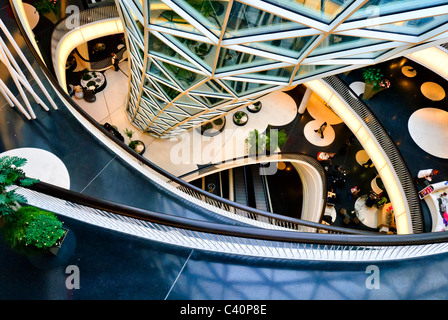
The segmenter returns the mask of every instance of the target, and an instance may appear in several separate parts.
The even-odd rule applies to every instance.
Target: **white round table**
[[[403,74],[407,77],[412,78],[416,76],[417,74],[417,72],[413,67],[409,66],[405,66],[401,68]]]
[[[337,215],[336,210],[334,206],[331,206],[327,205],[325,210],[324,215],[332,217],[331,218],[332,222],[335,222]]]
[[[367,207],[365,203],[367,198],[367,195],[363,195],[356,200],[355,205],[355,210],[357,213],[358,218],[361,222],[364,225],[368,227],[376,229],[377,227],[377,215],[379,210],[373,206],[369,208],[370,207]]]
[[[0,157],[7,156],[15,156],[27,159],[27,163],[22,167],[21,167],[27,177],[38,179],[43,182],[58,186],[62,188],[69,189],[70,187],[70,179],[68,171],[62,161],[52,153],[42,149],[34,148],[20,148],[7,151],[0,154]]]
[[[305,137],[310,143],[314,145],[323,147],[332,144],[335,139],[335,132],[331,125],[329,124],[328,124],[323,133],[324,137],[323,140],[320,135],[313,130],[320,129],[318,128],[322,125],[322,121],[314,120],[312,120],[305,125],[304,129],[304,133]]]
[[[362,166],[367,163],[370,158],[366,151],[365,150],[361,150],[357,152],[355,156],[357,163],[361,166]],[[372,167],[374,166],[373,163],[368,167]]]
[[[426,82],[422,84],[421,89],[422,94],[427,98],[433,101],[439,101],[444,99],[446,95],[445,91],[441,86],[436,83],[432,82]]]
[[[448,121],[448,112],[444,110],[436,108],[423,108],[414,112],[409,119],[408,126],[409,132],[414,142],[422,149],[433,156],[448,160],[448,146],[447,142],[448,138],[448,132],[446,128]]]
[[[379,178],[378,176],[373,179],[372,179],[371,183],[371,187],[374,192],[378,195],[382,193],[385,190],[383,190],[378,186],[377,181],[378,177]]]
[[[31,29],[34,29],[37,25],[39,21],[40,17],[40,16],[36,8],[33,6],[27,3],[23,3],[23,9],[24,7],[26,17],[28,21],[28,23]]]

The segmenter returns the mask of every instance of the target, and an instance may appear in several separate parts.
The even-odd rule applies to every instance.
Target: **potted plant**
[[[368,100],[374,95],[379,92],[390,87],[390,83],[389,80],[385,79],[383,73],[382,75],[381,69],[375,68],[365,68],[362,75],[365,82],[365,87],[363,97],[363,99]]]
[[[6,243],[13,251],[26,254],[49,253],[56,255],[61,247],[68,230],[63,227],[63,223],[57,218],[55,214],[32,206],[25,206],[18,209],[10,220],[5,224],[3,231],[3,236]]]
[[[260,134],[258,130],[256,129],[254,130],[249,132],[248,138],[246,138],[246,143],[248,147],[248,151],[249,155],[253,155],[264,154],[266,149],[266,137],[264,134]]]
[[[26,177],[22,168],[28,160],[14,156],[5,156],[0,158],[0,215],[3,221],[4,222],[8,221],[18,208],[20,203],[26,203],[27,199],[16,192],[17,188],[21,186],[29,186],[39,181],[38,180]]]
[[[143,142],[139,140],[132,140],[132,138],[134,133],[135,132],[126,128],[124,131],[125,135],[129,138],[130,141],[128,145],[131,149],[135,151],[139,154],[142,155],[145,151],[145,146]]]
[[[3,221],[2,225],[3,231],[2,233],[5,241],[12,250],[22,253],[28,253],[36,250],[43,252],[47,252],[59,242],[61,243],[67,230],[62,228],[62,224],[53,213],[50,213],[31,206],[21,206],[27,203],[27,199],[16,192],[17,188],[22,187],[31,186],[40,180],[26,177],[24,172],[21,168],[28,161],[23,158],[6,156],[0,158],[0,212]]]
[[[203,135],[209,136],[213,136],[217,135],[223,131],[225,124],[225,117],[221,117],[214,120],[210,122],[208,122],[200,126],[200,133]]]
[[[241,126],[245,125],[247,123],[248,119],[248,117],[246,113],[242,111],[238,111],[234,113],[233,117],[233,121],[236,125]]]
[[[286,144],[287,138],[287,136],[284,130],[279,130],[281,131],[275,130],[268,130],[266,140],[266,149],[271,152],[275,152],[277,149],[282,147]]]
[[[248,106],[247,105],[247,110],[250,112],[255,113],[259,112],[261,110],[262,104],[260,101],[258,101],[254,103]]]
[[[41,15],[43,15],[51,13],[57,14],[58,13],[57,0],[37,0],[39,1],[34,1],[32,4],[36,9],[39,13]]]

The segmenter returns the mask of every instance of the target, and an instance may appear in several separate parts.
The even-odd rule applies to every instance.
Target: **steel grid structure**
[[[441,44],[448,38],[448,1],[435,0],[217,0],[116,0],[124,27],[130,55],[130,90],[126,110],[131,122],[142,131],[161,137],[178,134],[252,103],[268,93],[287,88],[311,80],[381,62],[419,49],[423,46]]]

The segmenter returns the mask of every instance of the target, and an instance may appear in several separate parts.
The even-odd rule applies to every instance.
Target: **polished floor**
[[[62,218],[73,234],[72,243],[73,252],[57,266],[49,268],[9,251],[0,240],[0,255],[2,263],[0,267],[0,299],[57,299],[64,300],[79,299],[153,299],[157,300],[192,299],[283,299],[287,300],[306,299],[364,300],[375,299],[447,299],[448,272],[448,254],[407,261],[376,263],[380,271],[380,289],[369,289],[366,285],[368,263],[336,263],[277,261],[232,257],[183,248],[177,248],[110,231],[73,220]],[[51,152],[64,162],[70,174],[71,189],[101,198],[149,209],[160,210],[168,214],[176,214],[199,218],[209,217],[207,212],[199,212],[197,208],[189,207],[163,191],[154,187],[148,179],[143,178],[90,135],[62,105],[58,111],[45,112],[36,107],[38,120],[28,121],[2,100],[0,104],[0,152],[26,147],[39,148]],[[11,29],[27,57],[32,58],[17,30],[8,7],[1,5],[0,17]],[[66,289],[67,274],[66,267],[76,265],[80,271],[80,289]],[[4,68],[0,66],[0,77],[12,87]]]

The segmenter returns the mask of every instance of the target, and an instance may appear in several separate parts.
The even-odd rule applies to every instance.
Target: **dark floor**
[[[442,255],[405,261],[374,263],[379,269],[379,289],[368,289],[366,283],[370,274],[366,269],[373,263],[325,263],[314,261],[275,261],[253,258],[233,257],[164,245],[63,218],[72,233],[73,254],[50,268],[43,264],[39,264],[22,255],[11,253],[0,240],[0,270],[0,300],[202,300],[435,300],[444,300],[448,298],[448,273],[447,269],[448,255]],[[67,278],[73,275],[72,266],[77,266],[79,273],[79,289],[66,289]],[[177,314],[181,311],[170,307],[164,311],[164,315]],[[292,312],[295,304],[286,304],[288,312]],[[187,302],[179,304],[186,307]]]
[[[336,199],[335,208],[338,213],[341,209],[345,209],[349,212],[354,209],[356,198],[350,197],[350,189],[357,185],[360,189],[360,195],[367,194],[371,191],[370,182],[377,174],[375,167],[365,169],[358,164],[355,157],[357,152],[363,149],[361,145],[354,136],[347,126],[343,123],[336,125],[332,125],[335,132],[335,139],[330,145],[323,147],[316,146],[310,143],[304,135],[304,128],[308,122],[314,120],[306,110],[304,114],[298,114],[296,118],[290,123],[284,126],[276,127],[272,127],[273,129],[284,130],[288,134],[288,139],[284,147],[281,148],[281,152],[300,153],[309,155],[313,157],[317,157],[318,152],[327,152],[336,154],[331,162],[327,161],[321,162],[322,166],[327,169],[327,180],[329,188],[334,190],[336,194]],[[344,214],[338,214],[336,220],[332,225],[370,231],[375,231],[379,229],[372,229],[360,223],[356,223],[352,220],[347,224],[344,223]],[[287,92],[296,102],[299,105],[302,99],[304,91],[301,85]],[[346,174],[331,175],[331,167],[334,168],[340,166]],[[333,183],[335,177],[340,178],[339,183]],[[347,146],[347,140],[351,142]]]

